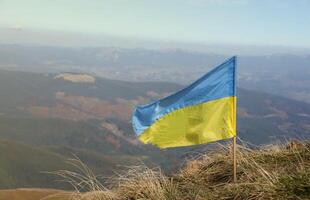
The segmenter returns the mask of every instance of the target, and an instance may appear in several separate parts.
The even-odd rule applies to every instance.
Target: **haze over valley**
[[[180,84],[187,84],[193,81],[209,71],[214,66],[219,64],[231,55],[195,52],[187,50],[177,49],[160,49],[154,50],[137,48],[133,49],[112,47],[90,48],[82,47],[78,48],[68,47],[32,46],[17,45],[0,45],[0,69],[16,70],[46,73],[54,73],[73,72],[90,74],[111,79],[140,82],[151,81],[165,81],[174,82]],[[268,55],[260,55],[252,56],[244,55],[238,56],[238,86],[243,88],[265,92],[283,96],[305,102],[310,102],[310,81],[309,83],[310,70],[309,66],[310,60],[310,56],[306,54],[272,54]]]
[[[67,188],[67,186],[53,182],[54,176],[40,172],[44,171],[53,171],[63,168],[71,168],[63,162],[75,154],[98,173],[107,176],[122,168],[117,166],[136,164],[143,162],[151,166],[159,165],[169,173],[182,164],[182,159],[192,154],[187,152],[202,152],[207,151],[205,146],[181,148],[162,151],[148,145],[144,145],[138,141],[132,131],[130,119],[134,107],[165,96],[184,87],[180,84],[165,82],[131,82],[120,80],[114,80],[83,73],[67,73],[48,72],[36,73],[2,69],[0,75],[0,91],[2,95],[0,103],[0,118],[1,162],[7,164],[0,166],[5,178],[0,183],[1,188],[30,187],[46,187]],[[291,138],[308,139],[310,134],[310,105],[307,103],[265,93],[238,88],[238,133],[240,138],[246,142],[255,145],[268,144],[272,142]],[[37,161],[47,165],[36,165]],[[20,178],[25,176],[31,176],[32,178]],[[24,168],[27,172],[23,172],[20,168]]]
[[[131,200],[146,199],[151,200],[228,199],[241,200],[310,199],[310,25],[310,0],[291,1],[249,0],[159,0],[153,1],[129,0],[51,0],[0,0],[0,200]]]

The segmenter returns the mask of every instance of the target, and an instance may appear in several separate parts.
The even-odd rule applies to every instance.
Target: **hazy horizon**
[[[310,20],[310,15],[308,11],[310,4],[308,0],[292,1],[286,0],[282,1],[226,0],[198,0],[164,1],[160,0],[155,2],[137,0],[131,1],[101,1],[69,0],[63,1],[31,0],[23,2],[15,0],[0,0],[0,43],[13,44],[42,45],[84,47],[96,47],[107,46],[131,48],[170,49],[178,49],[221,54],[236,54],[259,55],[282,54],[308,54],[310,47],[310,29],[306,22]]]
[[[159,50],[178,50],[176,49],[195,52],[228,55],[265,55],[282,54],[305,55],[309,55],[310,48],[304,48],[292,46],[268,45],[243,45],[231,44],[209,43],[188,42],[184,42],[169,40],[152,40],[143,38],[125,37],[121,37],[104,34],[85,34],[69,32],[51,31],[23,30],[8,28],[0,28],[0,44],[5,45],[16,45],[39,46],[52,46],[61,47],[84,48],[110,47],[121,48],[137,48]]]

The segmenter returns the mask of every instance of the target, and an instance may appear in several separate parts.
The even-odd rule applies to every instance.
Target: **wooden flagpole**
[[[233,142],[232,140],[232,150],[233,166],[233,183],[236,183],[237,181],[237,169],[236,154],[236,147],[237,149],[236,140],[236,136],[232,138]]]
[[[236,183],[237,181],[237,169],[236,154],[236,150],[237,146],[236,142],[237,138],[237,97],[235,97],[234,100],[234,115],[235,121],[234,119],[235,127],[235,135],[232,139],[232,150],[233,168],[233,183]],[[235,57],[235,61],[234,76],[234,88],[236,94],[236,85],[237,77],[236,73],[237,63],[237,57]]]

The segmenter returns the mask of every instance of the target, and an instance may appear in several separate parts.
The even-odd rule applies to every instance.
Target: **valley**
[[[184,87],[178,84],[165,82],[132,82],[109,79],[87,75],[89,81],[85,81],[83,74],[70,74],[70,79],[62,78],[64,74],[22,72],[1,70],[0,77],[0,91],[2,95],[0,102],[0,138],[1,148],[0,172],[4,178],[0,182],[0,189],[31,187],[69,189],[68,185],[59,184],[55,176],[40,172],[50,172],[62,169],[70,170],[72,166],[68,165],[66,161],[71,158],[78,157],[97,173],[107,177],[112,175],[123,167],[144,163],[149,166],[160,166],[169,174],[181,166],[185,157],[192,156],[187,152],[206,152],[212,145],[161,150],[149,145],[144,145],[138,141],[133,133],[130,123],[131,114],[134,107],[165,96]],[[306,103],[260,92],[238,88],[238,133],[241,140],[252,145],[260,145],[292,138],[309,139],[310,131],[309,125],[310,113],[310,106]]]

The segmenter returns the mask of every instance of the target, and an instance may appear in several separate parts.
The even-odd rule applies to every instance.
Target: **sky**
[[[288,46],[306,48],[310,48],[310,0],[0,0],[0,28],[15,31],[35,31],[84,34],[91,35],[98,35],[102,34],[119,37],[149,39],[153,40],[183,42],[207,44],[248,45],[262,45]]]

